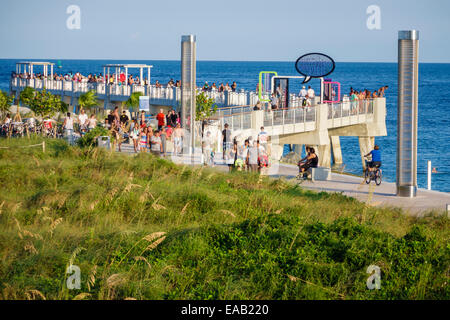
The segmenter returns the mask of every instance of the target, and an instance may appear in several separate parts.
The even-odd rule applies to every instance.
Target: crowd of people
[[[235,82],[234,80],[231,86],[230,86],[228,82],[225,85],[222,83],[217,87],[215,82],[212,83],[212,85],[209,85],[207,81],[206,81],[203,86],[202,89],[203,92],[222,92],[227,91],[236,92],[237,88],[236,80]]]
[[[260,172],[269,166],[269,161],[270,149],[268,143],[269,136],[262,126],[255,140],[252,136],[244,139],[240,136],[231,137],[233,136],[228,124],[225,124],[222,133],[223,160],[228,166],[230,171],[234,170],[254,172]],[[209,164],[214,153],[211,149],[212,143],[210,139],[210,132],[207,132],[202,142],[203,146],[203,154],[205,164]]]
[[[58,81],[71,81],[81,83],[95,83],[104,84],[108,83],[111,84],[116,83],[119,85],[151,85],[146,77],[140,80],[139,76],[133,76],[132,74],[128,74],[128,78],[124,72],[116,74],[104,75],[102,73],[96,74],[90,74],[86,76],[83,75],[79,72],[74,73],[71,71],[64,74],[53,73],[53,78],[43,73],[34,73],[32,74],[27,72],[21,73],[12,72],[11,76],[14,80],[15,78],[31,80],[32,79],[44,80],[51,79]],[[222,83],[217,87],[215,82],[210,86],[207,81],[201,88],[202,91],[207,92],[215,91],[220,92],[229,91],[236,92],[237,86],[235,80],[230,86],[228,82],[225,85]],[[175,80],[171,78],[165,85],[161,84],[159,80],[156,80],[154,84],[156,88],[168,87],[166,88],[181,87],[181,80]]]
[[[165,114],[162,109],[156,116],[157,125],[154,129],[146,117],[145,111],[141,111],[139,117],[131,119],[129,112],[125,110],[119,115],[119,108],[115,107],[107,116],[104,121],[99,123],[94,113],[88,116],[83,108],[78,115],[74,115],[68,112],[64,120],[63,129],[67,138],[69,143],[73,144],[75,136],[82,136],[94,129],[99,125],[103,126],[111,132],[113,148],[117,145],[120,152],[122,144],[127,141],[133,144],[134,152],[150,152],[158,156],[165,156],[167,153],[167,141],[173,141],[173,154],[176,155],[182,153],[182,140],[185,134],[180,122],[180,115],[172,109]],[[77,130],[75,130],[75,124],[77,124]]]
[[[375,89],[372,93],[371,91],[367,89],[359,91],[355,90],[351,86],[349,95],[350,101],[363,100],[365,100],[377,98],[381,98],[385,96],[385,92],[388,88],[388,86],[384,86],[376,90]]]

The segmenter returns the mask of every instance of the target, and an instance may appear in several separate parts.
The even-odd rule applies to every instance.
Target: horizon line
[[[52,60],[59,60],[63,61],[65,60],[98,61],[168,61],[181,61],[181,59],[122,59],[100,58],[38,58],[4,58],[0,57],[0,60],[31,60],[29,61],[37,60],[41,61]],[[255,62],[280,63],[278,62],[294,63],[295,60],[236,60],[227,60],[205,59],[197,59],[197,62]],[[397,61],[343,61],[333,60],[337,63],[397,63]],[[418,63],[431,64],[450,64],[450,62],[434,62],[426,61],[420,62]]]

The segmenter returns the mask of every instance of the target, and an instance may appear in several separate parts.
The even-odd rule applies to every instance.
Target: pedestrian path
[[[399,207],[403,208],[405,212],[416,215],[420,215],[428,211],[435,210],[441,213],[446,211],[447,204],[450,204],[450,193],[431,191],[424,189],[418,189],[417,196],[414,198],[396,197],[396,183],[384,182],[379,186],[376,186],[374,182],[367,186],[362,177],[357,177],[343,174],[333,173],[330,181],[317,181],[313,182],[308,180],[301,182],[301,186],[307,189],[319,192],[330,192],[341,193],[347,196],[353,197],[363,202],[368,202],[371,206],[390,207]],[[280,164],[276,172],[273,171],[268,174],[274,177],[284,177],[288,179],[294,179],[298,173],[297,167],[292,165]]]
[[[275,163],[268,170],[267,175],[274,178],[284,178],[291,182],[301,184],[302,187],[309,190],[320,192],[342,193],[344,195],[355,198],[372,206],[385,207],[400,207],[407,213],[413,215],[420,216],[429,211],[435,211],[439,213],[449,214],[447,211],[447,204],[450,204],[450,193],[434,191],[429,191],[425,189],[419,189],[415,198],[396,197],[396,184],[383,181],[380,186],[376,186],[373,181],[369,186],[364,182],[363,178],[344,174],[332,173],[331,180],[323,181],[297,180],[298,168],[294,165]],[[201,153],[199,149],[193,156],[186,155],[179,157],[175,157],[169,154],[167,159],[179,164],[196,165],[201,165]],[[215,157],[215,163],[218,170],[225,171],[229,170],[223,162],[221,153],[217,153]],[[132,145],[122,144],[122,152],[134,154]]]

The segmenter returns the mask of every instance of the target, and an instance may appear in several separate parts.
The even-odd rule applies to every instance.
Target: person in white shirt
[[[260,143],[260,145],[264,147],[265,150],[267,150],[268,137],[269,137],[267,132],[265,131],[263,126],[259,129],[261,130],[259,134],[257,139]]]
[[[67,117],[65,118],[63,126],[65,130],[68,139],[68,143],[73,144],[73,124],[74,122],[72,117],[71,119],[71,115],[69,111],[67,114]]]
[[[302,89],[301,89],[299,94],[300,98],[304,99],[306,96],[308,94],[305,86],[302,86]]]
[[[82,132],[86,131],[86,122],[88,118],[87,114],[85,113],[84,109],[81,109],[80,114],[78,116],[78,123],[80,128],[80,132]]]
[[[96,126],[97,124],[97,120],[95,116],[95,114],[92,114],[89,120],[86,121],[88,129],[88,131],[89,131],[93,130]]]
[[[311,86],[308,86],[307,94],[306,99],[307,97],[306,102],[306,106],[310,106],[314,103],[315,93],[313,89],[312,90]]]
[[[315,93],[313,89],[312,90],[311,86],[309,86],[307,92],[308,98],[313,99],[315,97]]]

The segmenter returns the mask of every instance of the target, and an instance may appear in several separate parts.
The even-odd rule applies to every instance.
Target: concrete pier
[[[339,166],[343,164],[343,160],[341,147],[340,140],[339,136],[330,136],[330,139],[332,151],[333,161],[334,165],[335,165]]]

